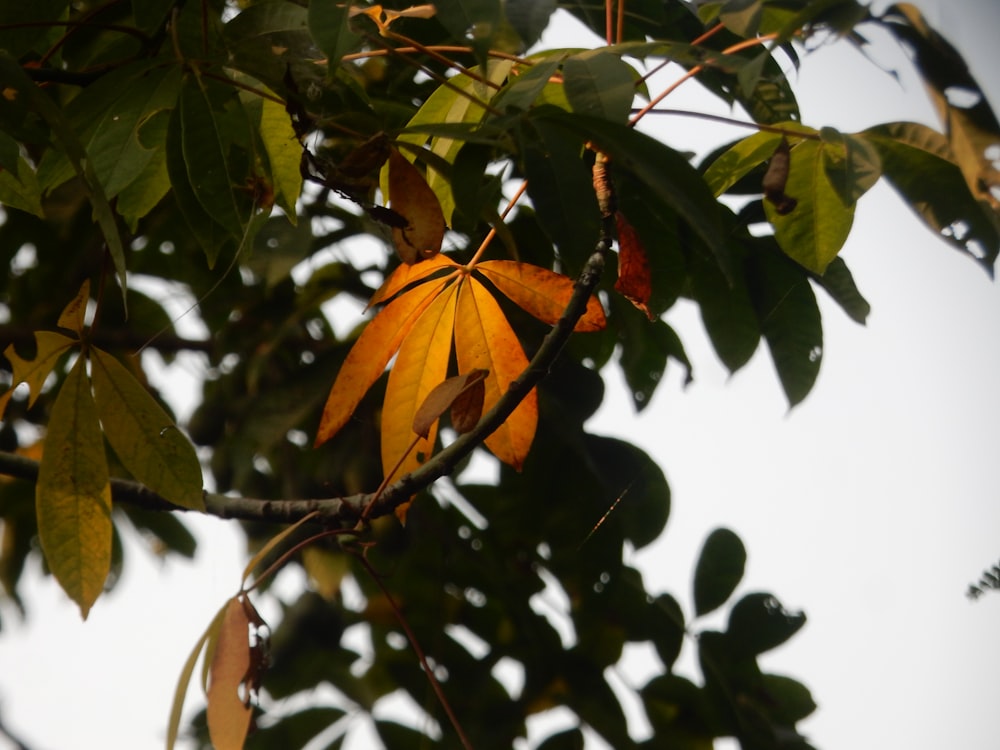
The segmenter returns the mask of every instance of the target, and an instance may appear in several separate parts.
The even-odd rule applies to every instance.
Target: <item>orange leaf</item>
[[[440,269],[447,267],[458,268],[458,264],[447,256],[439,254],[417,265],[402,264],[394,270],[373,295],[368,304],[369,308],[390,299],[398,293],[408,285],[424,279]]]
[[[528,361],[518,340],[495,299],[481,283],[471,277],[459,288],[455,334],[456,357],[459,371],[466,372],[476,369],[490,370],[485,382],[485,395],[483,409],[488,411],[509,388],[510,384],[528,366]],[[485,440],[487,447],[501,460],[519,470],[522,466],[529,450],[536,430],[538,415],[537,394],[533,388],[500,428]]]
[[[402,341],[426,308],[443,288],[447,280],[440,280],[427,283],[398,298],[382,309],[365,328],[347,356],[332,387],[323,411],[314,445],[318,446],[335,435],[346,423],[366,392],[382,373],[389,361],[399,348]]]
[[[651,320],[656,319],[648,307],[651,291],[651,272],[648,257],[637,232],[620,212],[615,216],[619,242],[618,275],[614,288],[631,302]]]
[[[484,261],[475,267],[496,286],[499,291],[525,310],[547,324],[555,324],[562,315],[572,295],[575,282],[568,277],[538,266],[512,261]],[[598,299],[592,296],[589,300],[586,311],[573,330],[590,332],[604,329],[606,322],[604,312]]]
[[[392,227],[392,236],[397,252],[404,263],[411,265],[440,253],[446,224],[440,203],[421,172],[394,148],[389,157],[388,175],[389,205],[408,222],[405,228]]]
[[[413,431],[419,435],[426,437],[444,412],[452,408],[453,427],[460,434],[470,431],[481,418],[484,393],[482,382],[489,373],[484,370],[475,370],[469,373],[451,377],[434,387],[421,404],[414,417]]]
[[[250,726],[252,707],[240,694],[240,687],[250,671],[251,661],[249,638],[249,617],[239,598],[232,598],[226,607],[210,667],[206,714],[210,737],[215,750],[242,750]]]
[[[382,413],[381,446],[383,469],[390,481],[412,471],[426,461],[432,453],[436,436],[436,424],[431,427],[412,451],[414,417],[428,394],[446,377],[451,351],[451,334],[455,321],[455,292],[460,284],[452,284],[431,303],[412,327],[401,346],[395,364],[390,371]]]

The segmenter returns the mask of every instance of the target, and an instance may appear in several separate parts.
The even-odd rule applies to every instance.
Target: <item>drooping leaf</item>
[[[85,359],[80,357],[71,370],[53,404],[36,486],[36,505],[39,539],[48,565],[64,590],[79,606],[84,620],[103,589],[111,564],[111,542],[112,534],[110,481],[98,416],[85,370]]]
[[[865,131],[862,135],[878,150],[885,178],[929,228],[951,245],[975,258],[990,272],[1000,251],[1000,220],[969,190],[960,168],[954,163],[947,137],[921,124],[900,122],[878,126]]]
[[[700,616],[712,611],[720,606],[727,600],[743,577],[746,560],[746,551],[742,542],[736,534],[728,529],[720,528],[710,533],[703,546],[695,569],[694,584],[694,599],[696,615]]]
[[[175,688],[167,729],[166,750],[173,750],[179,733],[180,722],[186,695],[197,661],[207,643],[216,641],[224,618],[229,609],[229,601],[220,608],[196,643],[185,662]]]
[[[619,243],[618,274],[614,288],[647,316],[651,321],[656,317],[650,310],[648,306],[652,292],[652,279],[649,258],[636,231],[620,212],[615,217]]]
[[[391,302],[366,326],[350,351],[332,387],[323,412],[314,445],[319,445],[333,437],[347,421],[368,389],[382,373],[402,342],[421,314],[444,287],[445,280],[432,280]]]
[[[122,464],[137,480],[172,503],[194,510],[204,510],[201,467],[193,446],[150,394],[116,358],[94,346],[90,351],[97,408],[107,438]]]
[[[382,465],[385,476],[391,480],[409,472],[423,464],[432,454],[436,437],[436,424],[433,420],[412,451],[415,419],[423,403],[432,390],[446,378],[452,345],[452,330],[455,324],[456,295],[458,284],[452,283],[423,311],[402,342],[395,364],[390,371],[382,413],[381,434]]]
[[[483,261],[475,267],[506,296],[522,308],[540,320],[550,325],[555,324],[563,314],[574,290],[575,282],[568,277],[538,266],[512,261]],[[603,308],[597,297],[592,296],[588,301],[586,310],[573,329],[580,332],[602,330],[606,324]]]
[[[511,383],[526,369],[528,362],[521,345],[495,299],[478,281],[471,277],[459,288],[455,332],[455,347],[459,372],[484,369],[490,373],[485,382],[484,410],[489,411],[504,393],[508,391]],[[517,469],[521,467],[528,453],[536,431],[538,416],[537,394],[533,388],[508,418],[484,443],[501,460]]]
[[[440,203],[421,172],[395,149],[390,152],[388,167],[388,200],[390,208],[406,220],[406,227],[392,227],[393,242],[400,257],[407,264],[411,265],[439,254],[446,227],[444,216]]]
[[[240,696],[240,690],[251,667],[249,636],[250,621],[242,601],[237,597],[228,601],[220,626],[209,671],[209,684],[207,694],[207,722],[214,750],[242,750],[250,725],[253,710],[248,700]]]
[[[413,431],[424,438],[428,437],[434,424],[447,410],[452,409],[454,415],[455,409],[461,409],[463,427],[471,421],[473,427],[481,416],[484,392],[482,382],[488,373],[483,370],[476,370],[469,373],[453,376],[434,387],[427,395],[416,412],[413,422]],[[466,403],[463,397],[473,393],[470,403]],[[464,429],[456,428],[456,432],[462,434],[472,428]],[[478,393],[478,409],[474,408],[476,399],[475,393]]]
[[[563,64],[564,89],[574,112],[615,122],[626,122],[635,94],[635,73],[619,56],[602,49],[582,52],[567,58]]]
[[[15,388],[23,383],[27,383],[30,390],[28,406],[31,407],[40,394],[44,383],[60,357],[77,342],[73,339],[55,332],[37,330],[34,334],[36,345],[36,353],[34,359],[26,360],[18,355],[12,343],[4,350],[4,355],[10,363],[13,370],[13,381],[10,389],[0,397],[0,417],[2,417],[7,404]]]

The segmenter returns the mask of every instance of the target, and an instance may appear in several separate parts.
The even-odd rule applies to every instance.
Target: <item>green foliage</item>
[[[264,547],[280,522],[299,520],[317,497],[348,499],[292,533],[288,545],[328,531],[283,562],[303,568],[310,583],[271,626],[270,670],[260,669],[261,728],[247,747],[302,747],[322,734],[331,748],[344,743],[350,714],[367,713],[385,746],[456,746],[455,731],[408,639],[411,631],[474,748],[510,748],[538,713],[565,706],[579,723],[537,740],[547,750],[582,747],[586,729],[615,747],[710,748],[716,737],[735,737],[743,748],[809,747],[795,726],[816,708],[808,689],[789,677],[764,673],[758,658],[791,638],[806,622],[767,593],[738,593],[747,553],[734,531],[713,531],[693,566],[693,604],[649,588],[627,555],[661,536],[673,501],[663,471],[636,445],[588,432],[586,424],[604,399],[604,374],[619,367],[638,410],[651,403],[672,360],[692,379],[682,332],[659,318],[681,299],[696,306],[718,358],[735,373],[764,342],[789,405],[801,403],[816,382],[824,349],[817,288],[861,324],[870,310],[840,252],[864,193],[883,177],[929,229],[991,272],[1000,248],[996,174],[985,148],[1000,139],[1000,126],[955,51],[905,4],[876,16],[853,0],[734,0],[698,4],[628,0],[620,28],[605,29],[605,5],[573,1],[562,4],[607,44],[593,49],[530,50],[555,12],[556,2],[450,0],[435,7],[281,0],[188,3],[154,0],[102,4],[48,0],[0,8],[0,255],[9,270],[0,286],[5,384],[0,472],[18,478],[0,483],[0,582],[16,603],[25,562],[37,552],[85,615],[122,563],[119,534],[129,525],[156,539],[161,550],[191,557],[195,540],[171,510],[185,508],[243,519],[250,544],[272,563],[283,553]],[[441,468],[452,480],[405,486],[414,499],[403,526],[381,506],[363,520],[350,498],[380,485],[378,418],[385,382],[377,382],[333,440],[312,447],[326,394],[361,330],[335,312],[366,301],[398,266],[385,238],[410,226],[390,198],[385,164],[393,148],[410,161],[436,198],[450,228],[443,250],[458,263],[506,257],[573,275],[593,269],[592,254],[631,229],[648,273],[644,300],[622,297],[615,281],[637,272],[611,253],[597,288],[608,318],[605,330],[572,336],[538,387],[540,426],[521,472],[505,466],[489,484],[462,457]],[[860,45],[872,24],[908,43],[946,128],[894,122],[849,134],[803,120],[786,70],[822,35]],[[670,60],[755,131],[692,161],[683,143],[638,131],[631,120],[654,91],[645,73]],[[196,351],[204,374],[191,416],[179,428],[150,381],[180,352]],[[633,646],[657,654],[658,674],[630,691],[655,733],[644,743],[631,737],[621,695],[608,676]],[[528,357],[574,325],[551,327],[504,306]],[[197,301],[184,315],[210,333],[205,339],[179,336],[171,296]],[[407,725],[381,715],[384,699],[402,690],[415,709]],[[222,622],[216,619],[183,667],[182,696],[203,647],[211,652]],[[699,675],[682,674],[677,659],[687,648],[696,652]],[[979,97],[965,109],[947,98],[955,86]],[[314,688],[333,684],[341,700],[318,704]],[[726,629],[710,629],[697,618],[722,610]],[[170,717],[170,743],[181,730],[179,709]],[[202,470],[217,491],[204,502]],[[507,205],[524,179],[527,199]],[[253,596],[270,597],[265,574]]]

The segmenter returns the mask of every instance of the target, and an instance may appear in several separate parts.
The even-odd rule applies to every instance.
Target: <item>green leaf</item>
[[[843,134],[833,128],[825,127],[820,132],[824,145],[823,154],[828,179],[845,205],[852,205],[877,182],[881,174],[881,161],[877,149],[863,136]]]
[[[651,321],[633,306],[618,296],[614,296],[612,304],[613,315],[618,315],[619,341],[621,345],[620,364],[637,413],[648,406],[657,387],[663,379],[670,357],[685,368],[685,382],[691,382],[691,365],[680,339],[672,328],[662,320]]]
[[[625,125],[579,115],[569,115],[553,108],[545,107],[534,122],[552,122],[561,130],[567,131],[589,141],[610,157],[614,170],[628,172],[640,183],[646,186],[652,197],[666,205],[688,224],[712,252],[724,267],[728,264],[728,254],[721,226],[718,204],[702,178],[680,153],[653,138]],[[579,222],[586,205],[578,204],[572,207],[575,220]]]
[[[66,9],[70,4],[69,0],[33,0],[33,2],[14,2],[0,4],[0,49],[5,50],[14,58],[19,59],[30,51],[45,52],[49,47],[49,40],[60,35],[64,31],[51,24],[52,19],[61,18]]]
[[[565,53],[530,57],[535,63],[515,76],[510,76],[501,90],[495,95],[490,103],[495,108],[503,112],[525,111],[534,106],[539,97],[546,88],[551,86],[550,79],[555,75],[563,61]],[[561,86],[556,86],[564,95],[565,93]]]
[[[140,129],[140,141],[146,141],[146,133],[150,134],[150,142],[160,141],[163,145],[155,151],[143,170],[119,194],[115,207],[132,232],[136,231],[139,220],[149,214],[169,192],[171,186],[167,160],[166,144],[168,136],[170,116],[165,112],[147,121]],[[156,130],[156,136],[151,135]]]
[[[828,266],[824,274],[815,278],[814,281],[830,295],[851,319],[860,324],[864,325],[871,308],[868,302],[861,294],[855,283],[853,276],[842,258],[838,257]]]
[[[571,728],[549,736],[542,743],[537,746],[536,750],[584,750],[585,745],[584,734],[579,728]]]
[[[727,0],[720,10],[719,15],[719,21],[724,24],[727,28],[738,36],[746,38],[756,35],[761,18],[762,0]]]
[[[124,466],[138,481],[171,502],[189,509],[204,510],[201,468],[193,447],[162,408],[128,370],[112,356],[96,348],[91,348],[94,387],[100,419],[109,442]]]
[[[731,373],[743,367],[756,351],[761,335],[747,285],[743,274],[733,274],[730,281],[716,264],[703,257],[694,256],[690,264],[691,291],[700,311],[702,321],[717,355]]]
[[[357,36],[350,30],[349,20],[352,2],[310,2],[308,8],[308,24],[310,32],[318,47],[327,57],[328,68],[330,76],[341,63],[341,59],[354,44]]]
[[[791,725],[811,715],[817,707],[808,688],[796,680],[785,676],[772,674],[762,674],[763,686],[772,707],[771,714],[775,721]]]
[[[132,13],[135,24],[138,29],[148,34],[152,34],[162,27],[175,4],[173,0],[131,0]]]
[[[206,214],[217,222],[233,236],[241,237],[247,220],[237,203],[234,193],[235,186],[220,113],[216,112],[215,101],[217,97],[231,95],[234,89],[208,80],[196,74],[188,77],[181,90],[180,107],[181,145],[189,183],[194,194]]]
[[[564,84],[565,92],[574,112],[615,122],[626,122],[635,94],[636,72],[618,56],[603,49],[597,49],[579,53],[566,59],[563,65]]]
[[[18,98],[23,98],[48,124],[76,172],[81,178],[91,201],[94,217],[101,229],[118,276],[123,296],[126,289],[126,271],[124,251],[121,239],[110,204],[88,156],[70,122],[61,108],[36,86],[6,50],[0,50],[0,79],[5,80],[9,91],[15,91]]]
[[[501,21],[503,17],[500,0],[437,0],[434,4],[437,10],[436,18],[451,35],[454,40],[469,43],[476,49],[485,51],[490,45],[491,40],[499,34]]]
[[[142,174],[157,152],[163,150],[166,119],[159,118],[175,106],[180,88],[181,72],[177,66],[152,69],[144,76],[130,82],[120,98],[106,110],[87,145],[87,149],[95,171],[109,198],[113,198]],[[155,118],[160,126],[154,131],[160,140],[149,139],[153,131],[147,131],[144,138],[140,137],[146,124]]]
[[[726,635],[737,655],[754,656],[777,647],[794,635],[806,623],[806,616],[800,612],[796,613],[786,611],[774,596],[764,593],[750,593],[734,605],[730,613]]]
[[[829,151],[836,159],[836,148],[814,140],[807,140],[794,145],[791,150],[791,163],[785,193],[797,201],[797,207],[781,216],[769,201],[765,201],[765,214],[774,227],[774,236],[782,250],[790,257],[811,271],[821,274],[841,249],[851,229],[854,213],[854,203],[846,203],[831,181],[827,167]]]
[[[971,193],[959,167],[952,160],[951,151],[946,136],[918,123],[896,122],[872,128],[861,133],[877,150],[881,158],[883,175],[886,179],[928,227],[951,245],[975,258],[990,272],[1000,251],[1000,219]]]
[[[766,243],[766,239],[757,244],[747,257],[747,282],[761,331],[766,341],[783,389],[791,407],[802,401],[811,389],[818,374],[822,358],[822,331],[821,318],[814,293],[806,273]]]
[[[686,633],[683,612],[678,602],[669,594],[660,594],[653,600],[651,610],[648,616],[651,639],[661,660],[668,671],[672,668],[681,651]]]
[[[716,197],[721,195],[757,167],[770,159],[782,138],[781,132],[760,131],[735,143],[712,163],[704,173],[704,179]],[[778,127],[784,130],[813,135],[818,131],[794,122],[782,122]]]
[[[97,412],[85,371],[85,359],[81,356],[70,371],[52,407],[36,487],[36,502],[39,537],[47,564],[64,590],[79,606],[84,620],[101,592],[110,569],[112,528],[110,481]]]
[[[506,0],[503,4],[503,10],[507,21],[519,36],[525,48],[530,48],[538,41],[558,6],[557,0]]]
[[[294,225],[297,221],[296,204],[301,193],[303,181],[301,170],[301,163],[303,150],[284,106],[268,99],[264,99],[260,128],[261,139],[268,155],[276,200]]]
[[[701,616],[716,609],[724,603],[734,591],[744,574],[746,559],[746,551],[742,542],[734,532],[724,528],[719,528],[710,533],[703,546],[695,570],[693,594],[696,615]]]
[[[0,204],[5,208],[13,208],[28,212],[40,218],[45,218],[41,202],[41,189],[35,171],[25,158],[18,156],[13,169],[7,168],[0,169]]]

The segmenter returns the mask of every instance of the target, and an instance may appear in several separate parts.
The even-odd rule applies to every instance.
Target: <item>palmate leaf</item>
[[[13,344],[8,345],[3,354],[13,367],[13,381],[10,389],[0,397],[0,418],[4,413],[6,406],[16,387],[23,383],[28,383],[30,391],[28,407],[31,407],[41,392],[42,386],[60,357],[77,342],[73,339],[59,333],[47,331],[38,331],[34,334],[36,345],[36,354],[33,360],[25,360],[18,355]]]
[[[102,590],[111,565],[112,535],[110,479],[97,412],[85,370],[85,360],[81,356],[72,368],[53,404],[36,486],[36,507],[39,537],[47,564],[65,591],[79,606],[84,620]]]
[[[485,261],[474,266],[475,274],[441,254],[427,261],[398,267],[374,295],[371,304],[391,300],[363,331],[338,374],[328,398],[316,440],[317,445],[331,438],[347,421],[365,393],[398,350],[398,357],[389,377],[382,414],[382,462],[387,477],[396,478],[415,469],[429,458],[437,433],[433,427],[415,443],[414,418],[429,393],[446,379],[452,351],[452,336],[459,373],[486,370],[482,411],[489,411],[528,365],[527,357],[494,296],[475,273],[488,279],[498,290],[541,321],[552,324],[558,320],[575,288],[572,279],[540,267],[508,261]],[[523,464],[533,439],[537,423],[537,399],[533,390],[500,428],[484,442],[497,457],[516,468]],[[574,330],[593,331],[603,328],[606,321],[600,303],[593,297]],[[450,268],[453,272],[440,277],[434,274]]]

